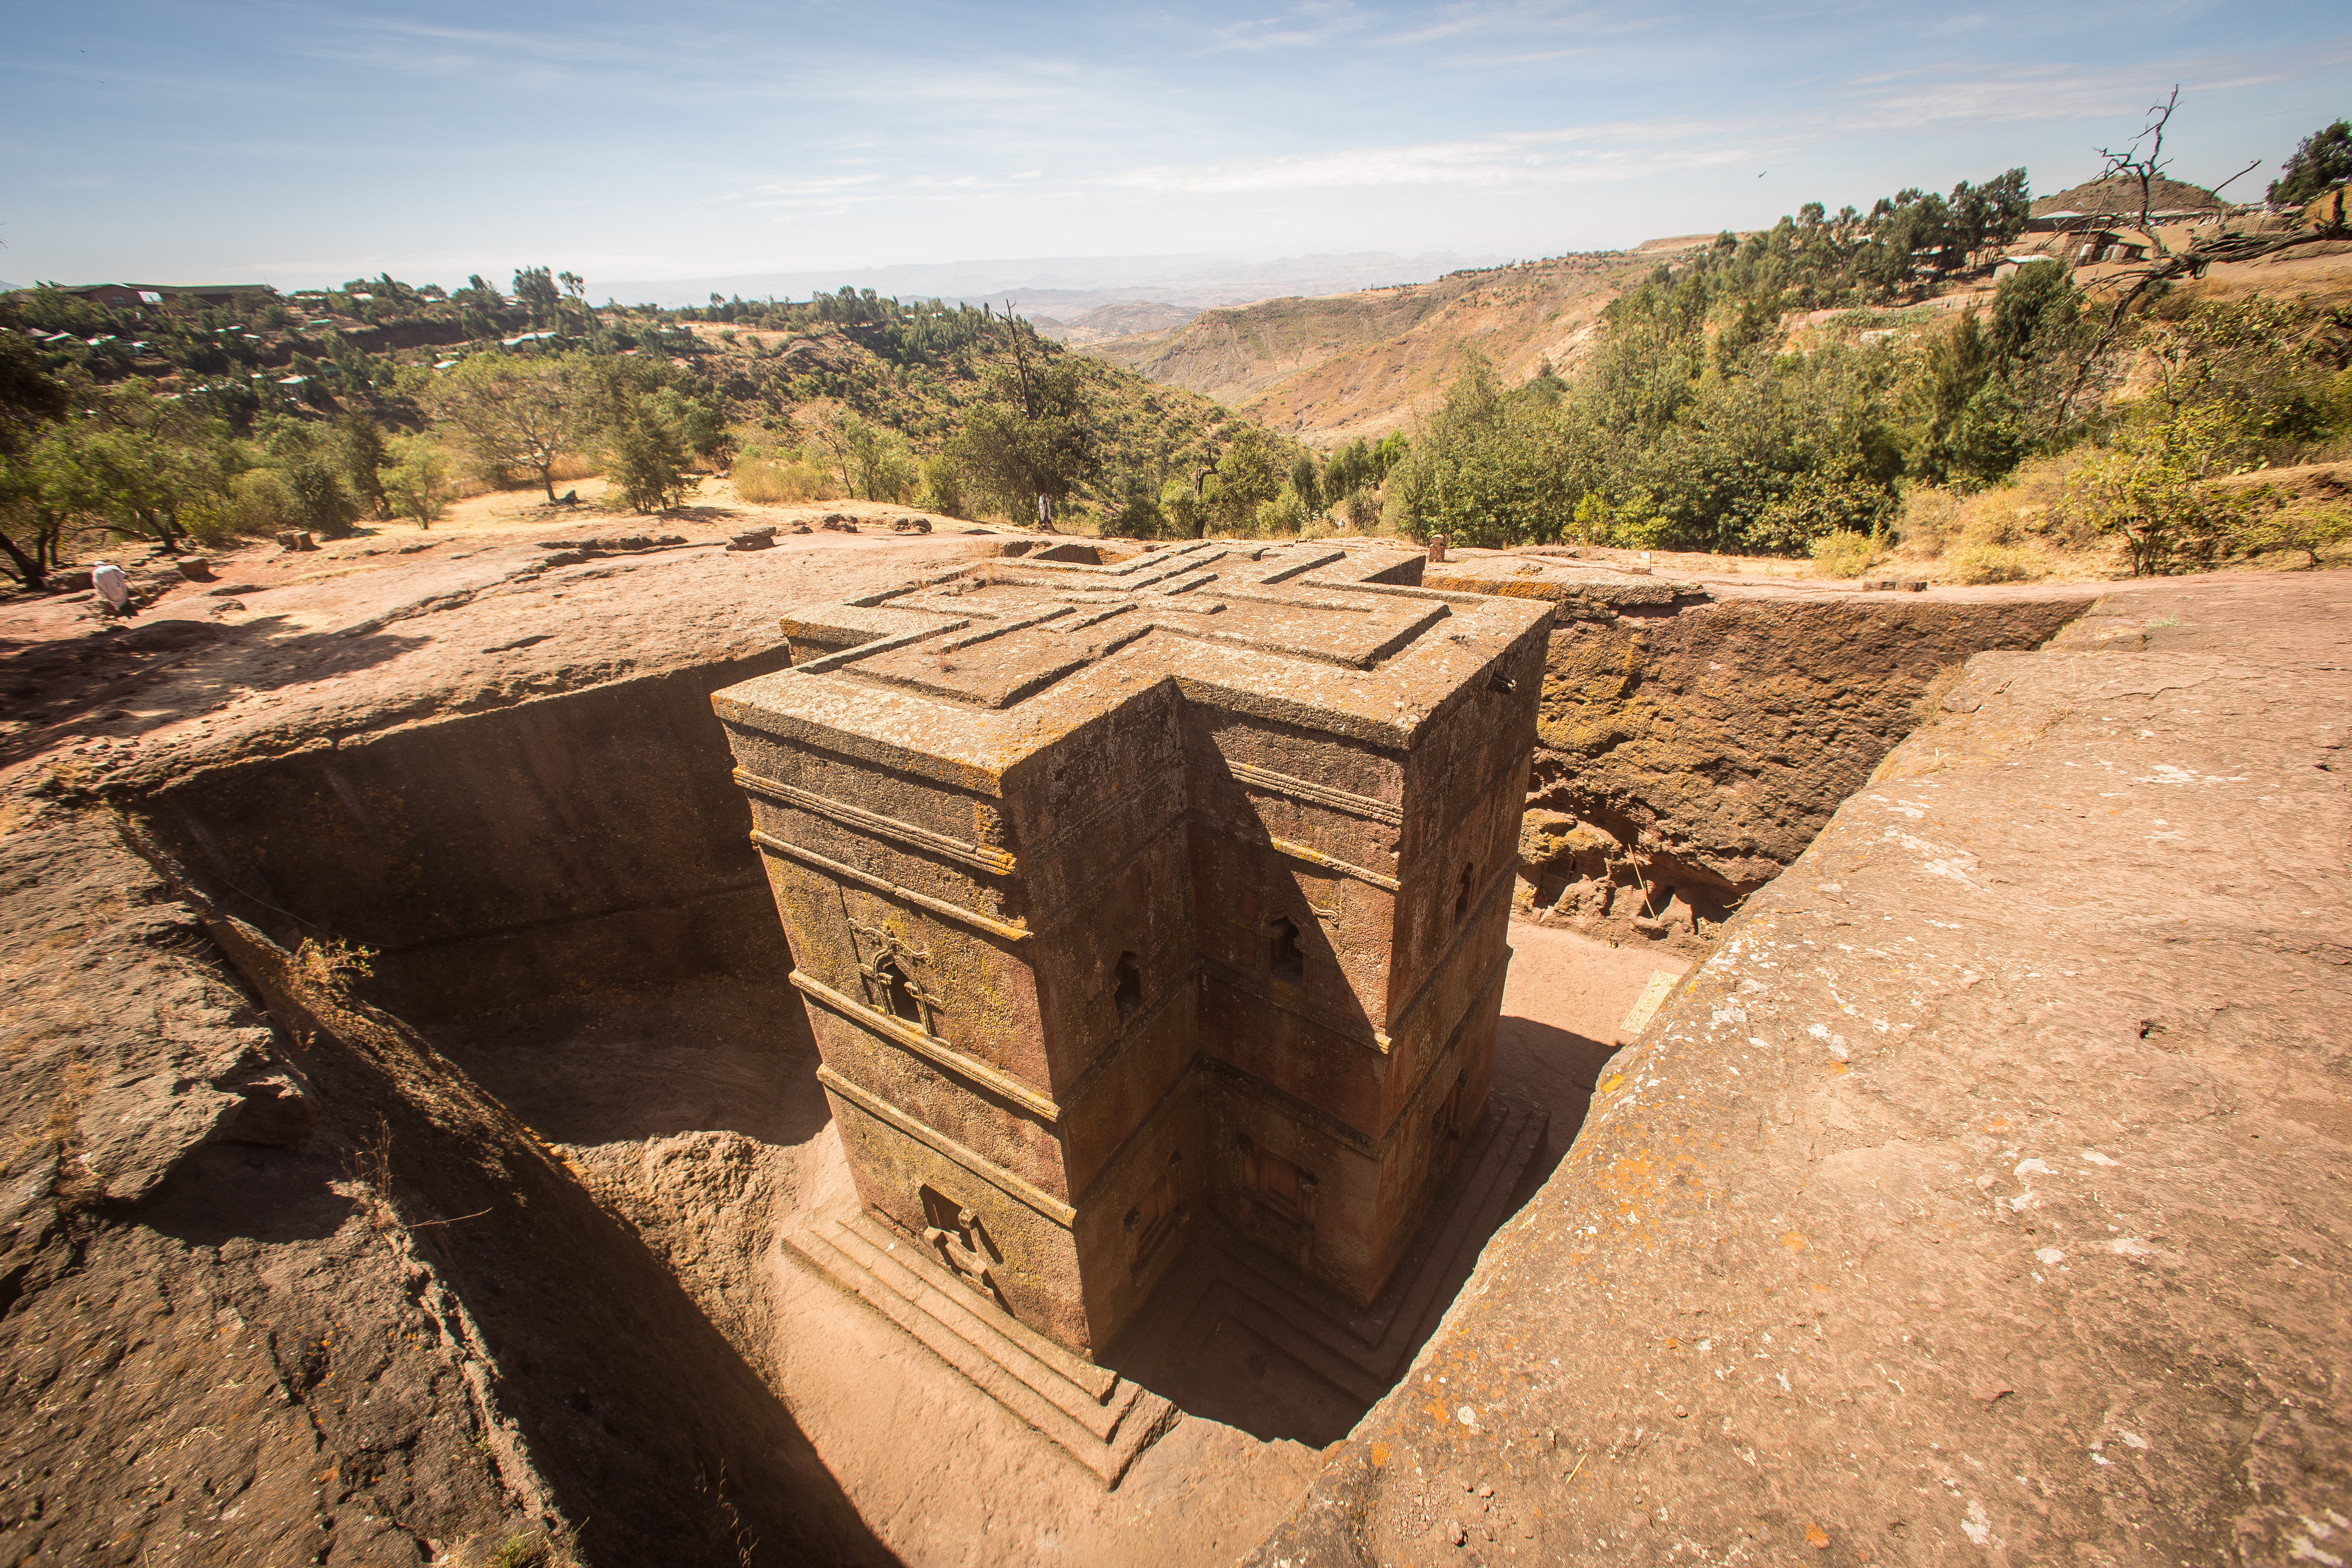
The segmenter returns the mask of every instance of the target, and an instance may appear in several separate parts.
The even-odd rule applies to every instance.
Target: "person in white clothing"
[[[91,571],[92,585],[99,595],[105,613],[110,616],[127,616],[133,614],[130,588],[126,575],[119,567],[108,562],[101,561],[95,563]]]

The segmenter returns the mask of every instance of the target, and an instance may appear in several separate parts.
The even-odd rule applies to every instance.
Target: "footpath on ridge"
[[[2205,577],[2116,592],[2042,651],[1979,654],[1930,722],[1898,747],[1790,870],[1761,890],[1637,1042],[1611,1063],[1582,1132],[1549,1183],[1496,1239],[1411,1373],[1328,1458],[1309,1496],[1250,1560],[1258,1564],[1552,1562],[2327,1563],[2352,1557],[2352,1432],[2347,1432],[2352,1145],[2352,574]]]

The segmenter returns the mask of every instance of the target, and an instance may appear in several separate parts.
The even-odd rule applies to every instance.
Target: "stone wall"
[[[1975,652],[2038,647],[2091,604],[2091,590],[2081,586],[2034,596],[1980,599],[1736,597],[1562,618],[1551,636],[1521,848],[1517,910],[1619,941],[1657,940],[1684,952],[1703,952],[1727,914],[1799,856],[1842,803],[1933,706],[1922,701]]]

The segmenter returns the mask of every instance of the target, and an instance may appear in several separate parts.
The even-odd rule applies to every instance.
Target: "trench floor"
[[[1229,1563],[1263,1537],[1302,1497],[1323,1456],[1314,1447],[1189,1414],[1141,1457],[1115,1492],[874,1311],[782,1255],[775,1237],[798,1216],[847,1198],[849,1173],[814,1072],[817,1062],[794,996],[717,980],[660,996],[552,1003],[428,1034],[661,1247],[709,1313],[769,1378],[869,1528],[908,1564],[1055,1563],[1186,1565]],[[1550,1139],[1514,1201],[1524,1201],[1570,1142],[1630,1012],[1657,974],[1679,975],[1688,962],[1659,950],[1612,947],[1570,932],[1516,922],[1496,1052],[1496,1089],[1549,1110]],[[1195,1400],[1205,1408],[1235,1408],[1221,1398]]]

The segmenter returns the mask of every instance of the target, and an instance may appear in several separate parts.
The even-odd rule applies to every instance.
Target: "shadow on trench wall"
[[[893,1563],[848,1502],[780,1399],[633,1228],[606,1210],[509,1109],[411,1026],[456,1031],[491,1014],[557,1001],[591,1008],[724,979],[772,988],[788,963],[708,693],[782,663],[778,657],[675,672],[199,776],[136,805],[147,854],[205,914],[208,930],[284,1026],[300,1066],[358,1142],[384,1152],[388,1169],[371,1173],[476,1322],[496,1365],[495,1398],[521,1427],[534,1463],[593,1563]],[[350,941],[377,951],[376,1007],[305,969],[290,951],[307,939]],[[807,1038],[804,1018],[778,1020],[783,1042]]]
[[[866,1528],[778,1397],[687,1295],[677,1279],[631,1228],[603,1208],[509,1112],[403,1022],[312,978],[286,950],[244,921],[224,914],[182,877],[173,879],[284,1028],[299,1068],[384,1163],[368,1175],[391,1197],[417,1245],[465,1302],[497,1363],[497,1401],[522,1427],[533,1462],[593,1563],[895,1563]]]

